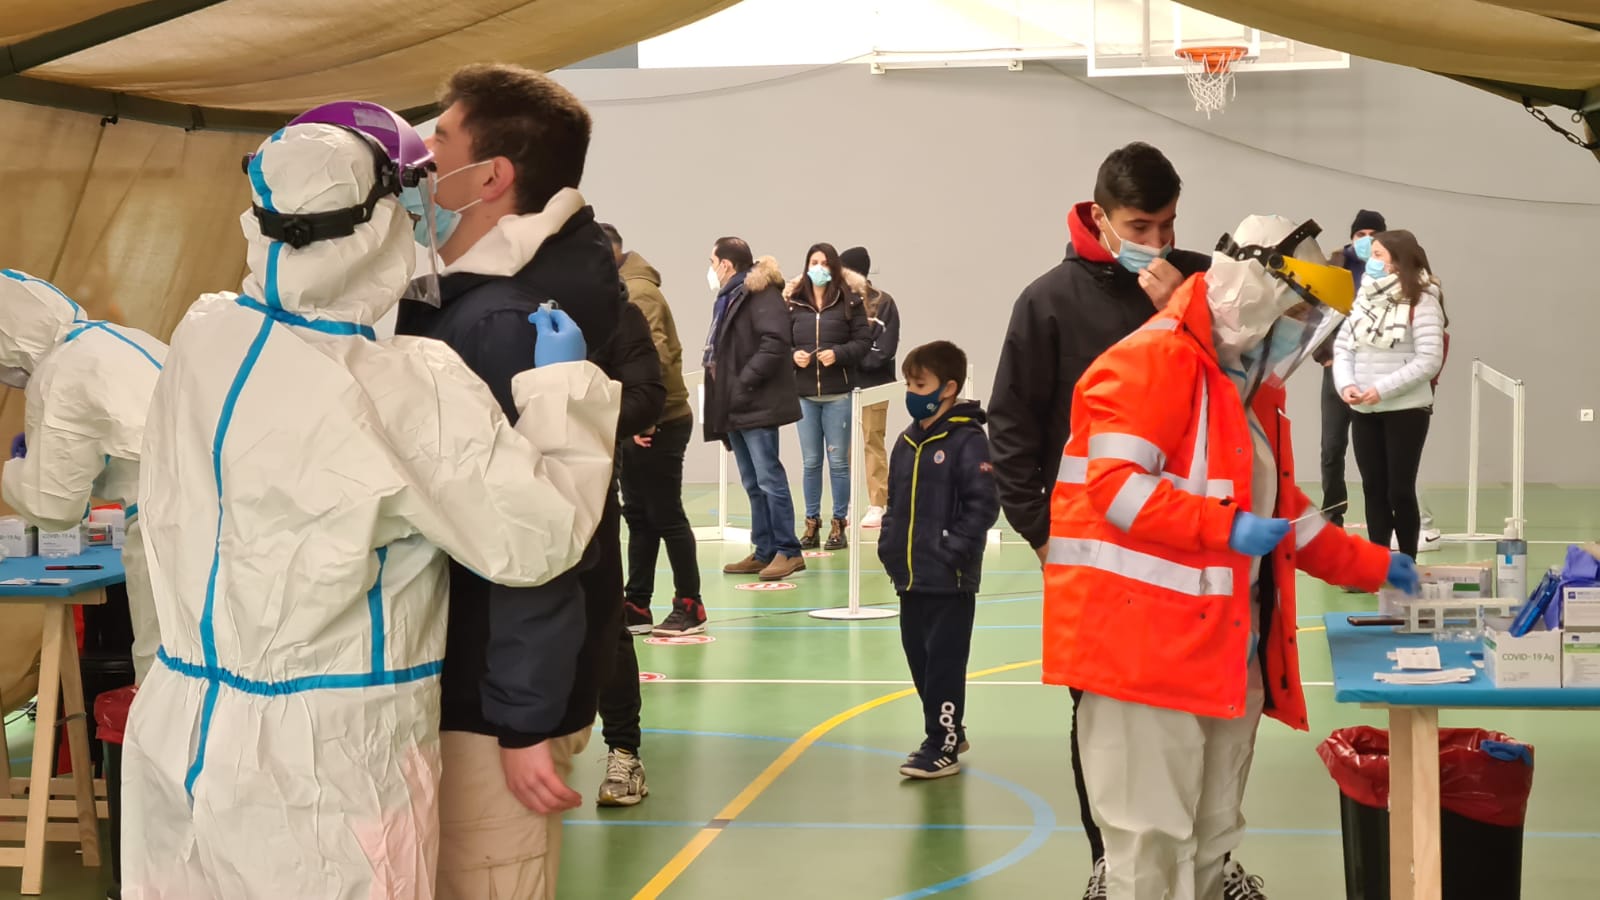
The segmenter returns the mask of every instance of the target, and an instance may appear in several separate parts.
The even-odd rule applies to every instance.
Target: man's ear
[[[485,202],[492,203],[498,201],[510,191],[514,194],[516,183],[516,170],[510,160],[504,157],[496,157],[491,160],[490,176],[481,189],[481,195]]]

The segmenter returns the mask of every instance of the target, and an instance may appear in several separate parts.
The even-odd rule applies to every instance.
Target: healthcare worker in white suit
[[[513,387],[522,418],[513,429],[485,385],[442,343],[412,337],[375,341],[372,326],[402,297],[415,268],[413,222],[399,204],[395,162],[365,133],[328,124],[303,124],[273,135],[248,162],[255,208],[241,216],[250,267],[241,294],[203,295],[179,326],[149,413],[140,495],[162,637],[159,661],[132,708],[125,752],[124,897],[128,900],[359,900],[432,897],[437,846],[439,662],[445,650],[447,555],[496,582],[532,587],[576,565],[600,517],[610,476],[621,390],[584,358],[582,337],[563,313],[537,315],[539,337]]]
[[[63,532],[83,522],[93,497],[123,504],[127,523],[123,557],[134,641],[132,650],[136,681],[142,681],[154,661],[159,637],[136,505],[145,417],[168,347],[143,331],[88,318],[81,307],[55,286],[21,271],[0,269],[0,383],[26,390],[25,440],[18,440],[0,478],[4,499],[18,514],[44,532]]]

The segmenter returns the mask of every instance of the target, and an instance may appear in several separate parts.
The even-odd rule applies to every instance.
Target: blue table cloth
[[[1336,702],[1411,707],[1458,708],[1600,708],[1600,688],[1497,688],[1471,654],[1482,654],[1481,642],[1442,641],[1428,634],[1398,634],[1389,626],[1354,627],[1347,622],[1350,613],[1330,613],[1325,616],[1326,630],[1332,661]],[[1374,680],[1375,672],[1395,672],[1395,664],[1386,655],[1397,647],[1419,647],[1438,645],[1443,668],[1471,668],[1477,675],[1471,682],[1441,685],[1391,685]]]
[[[126,577],[120,551],[112,548],[93,548],[81,556],[58,559],[48,559],[40,557],[9,558],[0,563],[0,581],[22,578],[31,579],[53,578],[69,580],[67,585],[0,585],[0,604],[12,598],[66,598],[124,582]],[[101,565],[102,569],[86,571],[46,571],[46,565]]]

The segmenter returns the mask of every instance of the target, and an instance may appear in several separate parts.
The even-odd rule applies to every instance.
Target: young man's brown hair
[[[441,97],[442,108],[460,103],[463,126],[471,139],[473,155],[478,161],[502,156],[511,161],[516,171],[516,203],[519,214],[539,213],[559,190],[580,187],[593,125],[589,113],[572,93],[543,73],[513,65],[479,64],[462,68],[451,77]]]

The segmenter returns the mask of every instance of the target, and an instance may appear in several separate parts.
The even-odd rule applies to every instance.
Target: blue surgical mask
[[[943,384],[932,391],[924,394],[919,394],[908,389],[906,397],[906,408],[914,421],[920,421],[934,415],[939,409],[942,403]]]
[[[1389,274],[1386,264],[1381,260],[1374,258],[1369,258],[1366,262],[1365,270],[1367,277],[1375,281],[1384,278]]]
[[[414,224],[414,238],[417,243],[437,249],[446,243],[460,224],[462,212],[482,202],[481,197],[454,211],[433,203],[433,218],[434,230],[431,243],[426,212],[427,204],[420,186],[403,188],[399,199],[406,211],[417,219]],[[447,178],[466,170],[489,164],[493,161],[487,160],[476,163],[468,164],[435,179],[435,188]]]
[[[1366,261],[1370,259],[1373,240],[1373,235],[1365,235],[1354,240],[1351,245],[1354,253],[1359,260]]]
[[[1137,274],[1143,271],[1157,258],[1166,258],[1173,249],[1171,245],[1157,248],[1131,242],[1121,237],[1107,222],[1107,230],[1119,239],[1120,245],[1116,255],[1117,261],[1130,272]]]
[[[832,278],[830,270],[823,266],[813,266],[808,270],[807,275],[811,282],[817,287],[824,287],[831,283]]]

